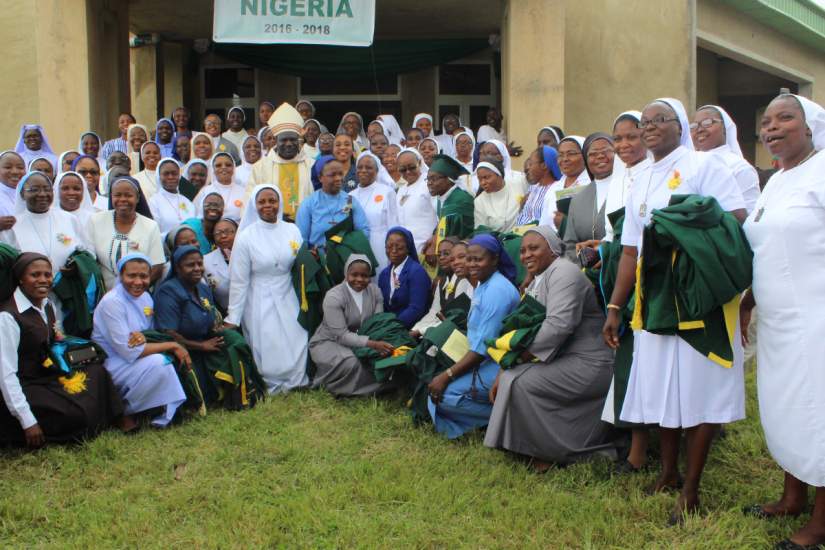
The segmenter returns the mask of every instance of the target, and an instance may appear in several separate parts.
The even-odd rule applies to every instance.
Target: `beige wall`
[[[132,112],[138,122],[145,125],[152,131],[158,118],[157,83],[157,47],[153,44],[130,49],[130,66],[132,102],[131,106]]]
[[[19,136],[20,124],[39,122],[39,96],[37,66],[38,43],[34,38],[36,31],[34,17],[37,7],[35,2],[20,2],[16,0],[0,0],[0,6],[6,22],[14,20],[15,24],[4,24],[3,34],[5,55],[0,56],[0,73],[5,75],[6,83],[0,87],[0,103],[5,106],[0,112],[0,137],[2,150],[13,148]]]
[[[184,104],[183,97],[184,88],[183,59],[183,48],[180,44],[172,42],[165,42],[161,46],[163,77],[163,100],[162,111],[165,116],[169,116],[174,108]]]
[[[565,59],[565,123],[563,127],[566,133],[586,135],[595,131],[612,131],[611,123],[619,113],[632,109],[640,110],[647,102],[659,97],[673,97],[683,101],[688,108],[693,103],[695,74],[695,47],[693,39],[693,0],[608,0],[595,1],[566,0]]]
[[[117,119],[120,113],[130,109],[128,25],[128,2],[121,2],[117,0],[87,0],[87,30],[89,58],[89,93],[91,109],[89,129],[98,133],[104,140],[114,137],[117,133]]]
[[[731,8],[713,0],[697,0],[697,30],[698,42],[701,47],[706,48],[769,73],[796,81],[802,85],[800,90],[803,95],[809,95],[820,104],[825,103],[825,54],[808,47],[772,29],[767,27]]]
[[[7,79],[0,96],[7,107],[0,116],[4,147],[13,147],[19,134],[20,125],[26,123],[39,123],[44,127],[51,145],[57,154],[64,150],[76,148],[79,134],[90,126],[89,65],[88,60],[89,46],[87,38],[86,0],[30,0],[25,2],[2,0],[0,6],[4,15],[4,54],[0,62],[0,69]]]
[[[547,124],[565,125],[565,99],[570,91],[565,87],[567,74],[564,61],[567,45],[565,39],[566,31],[565,0],[510,0],[505,7],[502,28],[501,54],[502,58],[501,103],[505,118],[505,129],[509,140],[514,140],[528,152],[535,147],[537,130]],[[522,167],[526,154],[513,162],[518,167]]]

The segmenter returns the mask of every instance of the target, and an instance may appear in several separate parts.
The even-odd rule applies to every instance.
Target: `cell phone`
[[[597,250],[588,247],[584,247],[580,249],[577,255],[578,260],[582,268],[590,268],[597,264],[600,260],[600,256]]]
[[[92,361],[98,357],[96,349],[92,346],[88,346],[71,350],[66,352],[66,357],[70,365],[74,366]]]

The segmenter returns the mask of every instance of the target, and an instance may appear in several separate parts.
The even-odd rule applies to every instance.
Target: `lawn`
[[[674,499],[671,495],[645,496],[644,488],[654,480],[655,472],[613,478],[606,463],[580,464],[538,475],[506,453],[484,448],[480,433],[452,443],[434,434],[429,426],[413,427],[399,399],[338,400],[316,390],[272,398],[250,412],[237,413],[216,412],[166,431],[145,430],[132,437],[110,432],[80,447],[52,447],[37,453],[4,452],[0,457],[0,545],[4,548],[38,547],[111,548],[393,547],[556,548],[762,548],[789,535],[804,519],[765,522],[741,516],[740,507],[778,495],[783,477],[767,453],[758,421],[753,375],[748,375],[748,420],[728,426],[727,436],[714,446],[703,484],[703,511],[678,529],[664,525]]]

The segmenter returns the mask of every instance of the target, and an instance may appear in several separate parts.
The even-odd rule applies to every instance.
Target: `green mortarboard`
[[[429,169],[430,172],[434,172],[446,176],[452,180],[456,180],[462,175],[466,175],[470,173],[457,161],[448,155],[438,154],[433,157],[433,161]]]

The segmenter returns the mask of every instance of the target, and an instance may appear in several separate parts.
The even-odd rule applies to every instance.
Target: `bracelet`
[[[613,309],[619,311],[623,310],[621,309],[623,308],[615,304],[609,303],[606,307],[608,310]]]
[[[446,370],[445,372],[450,380],[454,380],[454,376],[452,371],[452,367],[451,367],[447,369]]]

